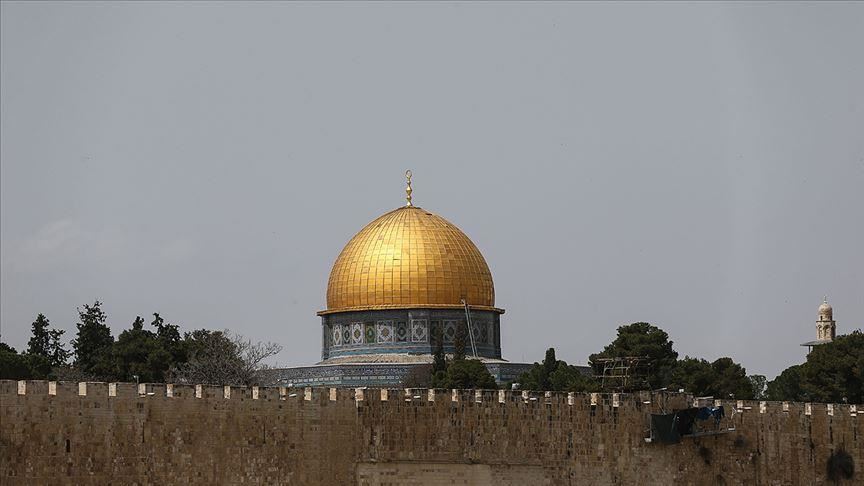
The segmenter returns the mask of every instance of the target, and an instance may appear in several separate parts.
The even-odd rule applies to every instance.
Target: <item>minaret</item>
[[[814,346],[830,343],[833,341],[836,335],[836,324],[833,318],[833,308],[827,303],[827,296],[818,309],[818,319],[816,323],[816,329],[817,333],[816,340],[800,344],[806,346],[810,352]]]
[[[823,301],[818,310],[818,320],[816,324],[817,332],[817,341],[830,342],[836,337],[836,324],[833,318],[833,308],[827,303],[827,296]]]

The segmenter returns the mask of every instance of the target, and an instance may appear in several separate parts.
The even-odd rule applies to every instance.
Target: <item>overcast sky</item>
[[[404,170],[413,169],[415,203],[457,224],[480,248],[492,269],[502,320],[504,358],[537,361],[553,345],[561,359],[581,363],[613,339],[618,325],[648,320],[668,332],[681,356],[732,357],[751,372],[772,376],[805,358],[799,343],[815,339],[816,308],[827,294],[842,334],[864,324],[864,4],[590,4],[586,3],[378,4],[30,3],[2,3],[2,153],[0,196],[2,340],[25,348],[31,323],[40,311],[73,338],[78,306],[100,298],[116,335],[136,318],[157,312],[183,328],[225,328],[285,346],[277,361],[284,365],[312,364],[320,359],[320,319],[329,271],[342,246],[369,221],[404,203]]]

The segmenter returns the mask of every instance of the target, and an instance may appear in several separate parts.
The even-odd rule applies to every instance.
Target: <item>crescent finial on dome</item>
[[[406,198],[407,202],[406,207],[410,207],[413,206],[412,199],[412,193],[413,191],[411,185],[412,172],[410,169],[405,172],[405,174],[407,181],[406,194]]]

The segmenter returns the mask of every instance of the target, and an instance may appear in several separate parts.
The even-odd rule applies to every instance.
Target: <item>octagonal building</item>
[[[499,382],[511,381],[531,365],[503,361],[501,350],[501,317],[505,310],[495,306],[494,282],[488,264],[474,243],[457,227],[442,217],[413,204],[409,171],[406,205],[388,212],[370,222],[351,238],[337,257],[330,273],[327,289],[327,308],[318,312],[321,319],[322,341],[321,362],[311,366],[275,370],[276,383],[299,386],[316,385],[343,386],[402,386],[414,367],[431,364],[438,339],[442,340],[445,353],[452,354],[458,334],[463,334],[466,357],[480,359]]]

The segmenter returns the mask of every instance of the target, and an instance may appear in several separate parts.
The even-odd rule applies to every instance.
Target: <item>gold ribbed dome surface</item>
[[[494,308],[494,287],[490,270],[481,253],[469,238],[455,226],[441,217],[418,207],[409,205],[389,212],[372,221],[350,240],[337,258],[330,274],[327,293],[327,310],[320,313],[373,309],[459,307],[464,298],[472,308]]]

